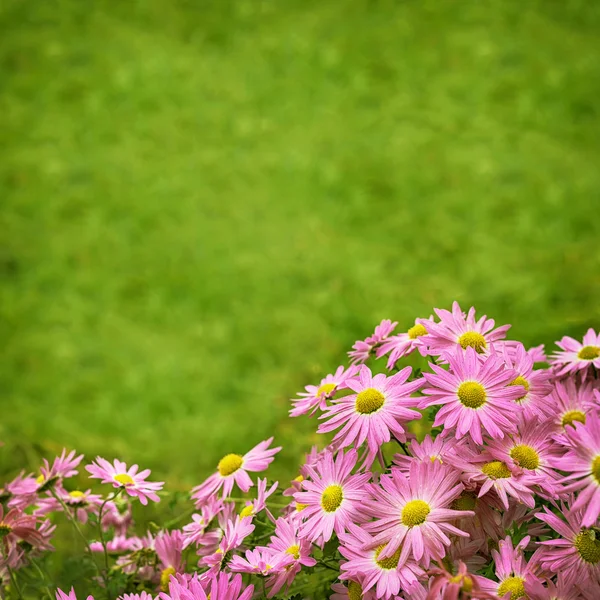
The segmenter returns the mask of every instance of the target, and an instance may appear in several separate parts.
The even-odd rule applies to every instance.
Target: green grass
[[[345,351],[384,317],[398,319],[402,327],[455,299],[514,326],[514,335],[529,344],[550,343],[563,334],[581,335],[588,326],[600,327],[599,168],[600,4],[586,1],[387,1],[383,0],[193,1],[189,0],[99,1],[4,0],[0,5],[1,127],[0,185],[2,354],[0,358],[1,439],[36,442],[50,451],[63,445],[150,465],[176,486],[199,482],[225,452],[242,451],[273,433],[285,444],[284,466],[298,459],[310,427],[287,419],[288,398],[345,360]]]

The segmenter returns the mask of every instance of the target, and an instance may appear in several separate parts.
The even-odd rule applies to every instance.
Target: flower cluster
[[[581,342],[565,336],[549,358],[541,346],[529,349],[507,337],[509,328],[454,303],[451,310],[434,309],[435,316],[411,321],[404,333],[395,333],[398,322],[383,321],[367,339],[357,342],[349,353],[351,361],[292,399],[290,415],[315,418],[324,443],[310,451],[297,476],[284,486],[253,474],[265,472],[279,451],[270,438],[244,453],[223,455],[212,474],[190,492],[191,510],[182,509],[162,525],[137,533],[131,504],[160,501],[163,483],[147,481],[151,471],[99,458],[84,468],[104,489],[71,489],[82,456],[64,453],[51,464],[45,461],[38,476],[22,473],[4,486],[0,498],[0,580],[19,597],[37,570],[47,591],[52,585],[39,565],[53,548],[51,542],[62,512],[84,539],[95,573],[87,589],[78,590],[80,598],[135,600],[242,600],[274,598],[353,600],[520,600],[597,600],[600,596],[600,335],[589,329]],[[56,600],[77,600],[76,590],[58,590]],[[417,368],[400,364],[408,355]]]

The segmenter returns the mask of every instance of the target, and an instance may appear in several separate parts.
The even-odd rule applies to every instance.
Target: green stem
[[[37,563],[34,559],[30,558],[30,561],[37,571],[42,581],[47,595],[50,600],[54,600],[54,599],[50,590],[46,582],[46,576],[45,574]]]
[[[100,539],[103,549],[105,567],[105,571],[102,577],[104,581],[106,589],[107,599],[112,600],[112,595],[109,588],[108,574],[110,569],[108,552],[106,540],[105,541],[102,525],[102,520],[104,509],[109,501],[114,501],[122,492],[123,488],[119,488],[119,490],[111,496],[108,496],[100,506],[98,518],[98,527]]]
[[[16,575],[8,563],[8,558],[6,553],[6,549],[3,543],[2,546],[2,555],[4,558],[6,565],[5,565],[10,577],[12,584],[16,591],[19,599],[23,600],[23,595],[17,580]]]

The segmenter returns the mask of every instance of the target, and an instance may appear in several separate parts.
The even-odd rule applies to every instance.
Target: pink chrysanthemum
[[[311,479],[302,482],[304,491],[295,493],[295,500],[303,506],[302,517],[304,521],[301,526],[300,535],[313,541],[320,540],[327,542],[335,531],[338,535],[345,530],[349,523],[355,523],[364,519],[362,505],[369,496],[364,487],[371,477],[371,473],[351,474],[357,460],[357,452],[352,450],[347,453],[339,452],[334,462],[333,454],[329,453],[315,466],[306,468]]]
[[[453,354],[459,349],[473,348],[479,355],[487,352],[490,344],[505,338],[506,333],[511,325],[506,325],[496,328],[494,320],[487,319],[485,315],[476,321],[475,316],[475,308],[471,307],[467,315],[463,313],[458,303],[454,301],[451,312],[443,309],[433,309],[440,319],[440,323],[424,320],[418,320],[427,330],[427,335],[422,336],[421,343],[428,348],[428,354],[436,356],[448,353]]]
[[[583,597],[587,600],[596,600],[593,590],[588,591],[566,581],[563,573],[558,573],[556,584],[550,580],[546,580],[544,586],[540,580],[526,582],[525,589],[527,596],[530,600],[582,600]]]
[[[263,510],[265,510],[267,515],[271,521],[275,522],[275,519],[268,508],[266,501],[276,490],[278,486],[278,482],[274,482],[272,486],[267,490],[267,478],[261,479],[257,479],[257,498],[251,501],[247,501],[240,512],[240,517],[253,517]]]
[[[443,464],[444,458],[449,450],[453,449],[460,443],[452,438],[446,437],[439,435],[433,440],[430,435],[426,435],[421,444],[416,440],[412,440],[410,444],[410,454],[408,455],[398,453],[393,456],[393,464],[406,474],[408,473],[411,464],[416,461],[421,462],[432,462],[437,461]]]
[[[90,514],[98,514],[99,508],[103,501],[100,495],[91,493],[90,489],[84,491],[76,490],[68,492],[61,488],[55,490],[62,501],[67,504],[80,522],[86,524]],[[60,504],[52,497],[40,499],[38,506],[43,506],[46,500],[48,503],[48,508],[53,511],[61,509]]]
[[[568,379],[563,381],[556,381],[552,392],[549,399],[553,416],[552,421],[559,432],[565,431],[568,426],[573,426],[575,422],[585,423],[587,415],[597,409],[594,399],[594,388],[590,381],[578,385],[573,379]]]
[[[145,505],[151,500],[158,503],[160,500],[156,492],[162,489],[164,482],[149,482],[145,480],[152,472],[148,469],[144,470],[138,473],[139,466],[135,464],[128,468],[125,462],[115,459],[113,464],[98,456],[96,461],[85,467],[90,474],[90,477],[100,479],[102,483],[110,483],[116,488],[122,488],[130,497],[138,497],[141,503]]]
[[[375,329],[373,335],[363,340],[357,341],[353,346],[353,350],[348,353],[349,356],[352,360],[353,364],[362,363],[366,361],[378,344],[385,340],[398,324],[388,319],[382,321]]]
[[[237,516],[234,521],[230,521],[226,524],[222,538],[215,552],[200,559],[200,564],[210,567],[209,573],[214,574],[221,570],[222,565],[227,553],[241,547],[247,537],[254,531],[255,527],[251,522],[251,519]]]
[[[274,554],[270,549],[262,547],[251,550],[247,550],[244,557],[237,555],[233,556],[228,565],[230,571],[243,573],[260,574],[264,576],[276,574],[282,571],[294,561],[292,555]]]
[[[566,493],[580,491],[572,507],[574,511],[581,509],[585,510],[582,522],[583,527],[591,527],[595,525],[600,515],[600,417],[592,413],[588,416],[585,424],[575,422],[573,428],[569,427],[565,433],[570,443],[571,447],[563,457],[554,459],[554,466],[570,474],[562,480],[571,483],[562,490]]]
[[[78,473],[77,468],[83,458],[83,454],[76,456],[76,452],[72,451],[67,455],[64,448],[61,455],[55,458],[51,466],[46,459],[43,459],[43,464],[40,470],[41,474],[37,481],[41,489],[48,489],[56,480],[72,477]]]
[[[433,316],[428,320],[421,319],[417,322],[405,333],[397,334],[386,339],[376,350],[376,357],[380,358],[386,354],[390,353],[387,364],[388,369],[393,369],[399,359],[410,354],[417,349],[423,357],[427,354],[427,350],[421,341],[421,338],[428,333],[425,323],[429,321],[433,322]]]
[[[175,530],[170,532],[164,531],[160,533],[156,536],[154,544],[156,553],[160,563],[160,586],[162,591],[167,591],[171,575],[184,572],[185,564],[182,560],[182,552],[184,548],[182,531]]]
[[[335,436],[333,442],[337,447],[344,448],[354,444],[358,449],[366,440],[368,451],[365,461],[365,467],[372,463],[381,445],[390,441],[392,434],[401,441],[406,441],[405,430],[401,423],[420,418],[422,414],[408,407],[416,406],[417,400],[410,395],[421,387],[423,379],[407,382],[412,370],[409,366],[389,378],[381,373],[373,376],[369,368],[363,365],[360,370],[358,378],[346,381],[348,386],[354,393],[334,401],[319,418],[327,420],[317,428],[319,433],[325,433],[343,427]]]
[[[387,543],[381,554],[381,558],[393,557],[400,547],[399,564],[402,565],[412,556],[427,568],[432,557],[445,556],[444,546],[451,545],[447,534],[465,536],[469,535],[451,524],[458,518],[475,515],[472,511],[458,511],[450,508],[451,502],[459,496],[464,487],[458,480],[456,473],[437,462],[429,463],[420,463],[416,462],[411,465],[408,477],[395,468],[390,474],[381,475],[379,485],[371,484],[371,490],[374,500],[367,503],[369,512],[375,520],[364,525],[365,529],[376,534],[372,543],[373,548]]]
[[[583,526],[583,511],[568,510],[566,506],[562,506],[561,516],[566,520],[560,518],[546,507],[542,507],[544,511],[535,515],[561,535],[562,539],[555,539],[538,542],[544,548],[540,553],[538,559],[543,568],[555,573],[562,573],[569,584],[578,584],[584,589],[593,589],[595,585],[600,590],[600,542],[595,529],[589,529]]]
[[[228,454],[221,459],[217,466],[217,472],[209,477],[206,481],[192,490],[192,498],[196,501],[198,506],[205,502],[220,489],[223,488],[222,498],[229,496],[235,483],[245,493],[254,485],[247,472],[263,472],[274,459],[274,455],[280,451],[282,447],[268,448],[273,441],[272,437],[260,443],[243,456],[238,454]]]
[[[59,589],[56,592],[56,600],[77,600],[77,597],[74,588],[71,588],[70,592],[68,594]],[[89,595],[86,600],[94,600],[93,596]]]
[[[399,593],[401,589],[409,590],[418,585],[418,581],[425,573],[414,561],[407,561],[401,564],[399,563],[401,551],[397,550],[390,556],[386,557],[382,556],[385,544],[377,544],[373,537],[361,528],[350,524],[348,534],[340,534],[340,543],[339,551],[348,560],[340,564],[341,572],[340,578],[360,582],[363,594],[373,588],[378,599],[390,599]]]
[[[43,550],[51,550],[50,537],[52,531],[41,527],[42,521],[37,517],[32,515],[26,514],[17,508],[12,508],[7,513],[0,502],[0,543],[6,551],[11,546],[21,541],[25,542],[38,549]]]
[[[347,368],[343,366],[338,367],[334,374],[329,374],[322,380],[318,386],[313,385],[309,385],[305,387],[306,392],[299,393],[300,398],[291,400],[294,404],[294,408],[289,411],[291,417],[299,416],[308,413],[312,414],[318,409],[322,411],[327,407],[327,401],[334,396],[336,392],[347,388],[346,381],[356,375],[358,371],[358,367],[354,364]]]
[[[495,572],[499,582],[484,579],[480,582],[483,590],[495,594],[500,598],[508,598],[515,600],[526,597],[525,590],[525,584],[539,580],[532,569],[526,561],[523,553],[531,538],[527,536],[514,547],[510,536],[499,542],[499,551],[492,551],[495,567]]]
[[[244,588],[241,574],[237,574],[233,576],[227,573],[219,573],[219,574],[200,581],[196,575],[191,578],[178,578],[172,577],[169,586],[169,593],[162,592],[158,598],[164,600],[250,600],[254,592],[254,585]]]
[[[482,583],[490,581],[482,577],[469,572],[465,563],[460,560],[456,575],[448,571],[442,562],[440,567],[429,570],[428,574],[431,576],[429,591],[426,600],[457,600],[462,597],[475,598],[478,600],[495,600],[498,596],[482,590]]]
[[[584,336],[582,343],[568,336],[563,337],[561,341],[556,343],[562,351],[557,351],[553,353],[550,361],[555,371],[557,377],[561,377],[572,373],[581,372],[583,378],[585,379],[590,371],[591,366],[600,369],[600,336],[591,327]]]
[[[450,372],[434,364],[429,364],[435,373],[423,373],[429,387],[422,392],[429,397],[421,399],[420,407],[425,408],[435,405],[443,405],[436,415],[434,425],[456,430],[456,436],[459,440],[468,433],[477,444],[483,444],[482,428],[493,438],[503,438],[506,432],[514,431],[514,417],[519,407],[514,402],[526,392],[522,385],[511,385],[515,378],[515,371],[506,368],[503,360],[494,354],[481,359],[473,348],[468,347],[465,351],[449,356]]]
[[[139,594],[135,593],[131,594],[124,594],[121,598],[121,595],[118,600],[154,600],[153,596],[147,592],[144,591]]]
[[[536,483],[516,475],[503,461],[497,460],[488,452],[479,453],[469,446],[465,445],[458,448],[455,454],[447,456],[447,462],[457,469],[462,472],[461,479],[472,489],[480,486],[478,494],[479,499],[493,490],[501,501],[505,509],[509,510],[509,495],[532,508],[536,505],[532,488]]]
[[[213,498],[200,508],[200,514],[196,513],[192,514],[192,523],[183,527],[184,548],[192,544],[207,546],[217,545],[220,540],[220,535],[214,531],[207,531],[212,520],[223,511],[224,507],[222,500],[217,498]]]

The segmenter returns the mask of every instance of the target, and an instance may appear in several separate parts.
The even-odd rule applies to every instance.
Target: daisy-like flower
[[[538,426],[533,421],[521,419],[518,422],[518,431],[514,434],[501,440],[493,440],[488,443],[488,449],[493,458],[508,466],[517,476],[522,475],[539,486],[548,495],[555,496],[561,476],[553,469],[554,462],[558,457],[556,444],[552,439],[551,434],[554,427],[552,423],[544,423]]]
[[[407,332],[395,335],[388,338],[376,349],[376,357],[380,358],[386,354],[390,353],[387,364],[389,370],[393,369],[399,359],[410,354],[417,349],[423,357],[427,354],[427,350],[423,345],[421,341],[422,336],[426,336],[428,332],[425,324],[427,320],[421,319],[409,328]],[[428,321],[433,322],[433,316]]]
[[[563,457],[554,459],[555,466],[570,474],[564,478],[562,482],[570,482],[562,491],[567,493],[575,491],[580,491],[572,507],[573,511],[584,509],[584,515],[582,521],[583,527],[590,527],[595,525],[600,515],[600,417],[593,413],[588,416],[585,424],[574,422],[574,428],[568,428],[565,433],[571,443],[571,447]]]
[[[101,480],[101,483],[110,483],[116,488],[122,488],[130,497],[138,497],[141,503],[145,505],[151,500],[158,503],[160,500],[156,492],[162,489],[164,482],[149,482],[145,480],[151,472],[148,468],[138,473],[139,466],[135,464],[129,468],[125,463],[115,458],[114,465],[101,457],[97,457],[96,461],[85,467],[90,474],[90,478],[96,478]]]
[[[428,354],[438,356],[447,353],[454,354],[457,349],[473,348],[479,355],[487,352],[491,343],[504,339],[510,325],[505,325],[495,329],[495,320],[489,319],[484,315],[479,320],[475,320],[475,308],[471,307],[467,315],[463,313],[458,303],[454,301],[451,312],[443,309],[433,309],[440,319],[439,323],[423,320],[418,320],[427,330],[427,335],[422,336],[421,343],[428,348]]]
[[[482,578],[481,585],[482,589],[490,593],[494,593],[500,598],[507,597],[511,600],[526,599],[525,584],[539,580],[523,556],[523,552],[529,543],[530,537],[526,537],[514,548],[510,536],[499,542],[499,551],[492,551],[495,567],[495,572],[499,582],[495,582]]]
[[[51,550],[50,537],[51,531],[47,530],[43,530],[40,526],[41,523],[38,517],[26,514],[17,508],[12,508],[7,513],[0,502],[0,543],[7,549],[21,540],[40,550]]]
[[[389,475],[382,475],[378,485],[372,484],[371,490],[374,500],[367,503],[369,512],[375,520],[364,525],[365,529],[376,534],[372,543],[372,547],[386,546],[381,553],[381,558],[392,558],[400,548],[399,564],[403,565],[411,556],[427,568],[432,557],[445,556],[444,546],[451,545],[447,534],[465,536],[469,535],[450,523],[458,518],[473,516],[473,511],[454,510],[450,508],[452,501],[458,497],[464,488],[453,471],[437,462],[423,463],[414,462],[410,468],[408,477],[395,468]]]
[[[129,528],[133,522],[132,507],[130,502],[126,501],[122,498],[117,498],[116,502],[110,501],[106,502],[104,512],[102,516],[102,527],[105,532],[113,527],[115,535],[126,535]]]
[[[36,481],[39,486],[38,491],[45,491],[51,488],[58,480],[72,477],[78,473],[77,468],[83,458],[83,454],[76,456],[76,452],[72,451],[67,455],[64,448],[61,455],[55,458],[51,466],[46,459],[43,459],[43,464],[40,470],[41,474]]]
[[[358,367],[354,364],[347,368],[343,366],[338,367],[334,374],[329,374],[322,380],[318,386],[313,385],[309,385],[305,387],[306,392],[299,393],[300,398],[291,400],[294,404],[294,408],[289,411],[290,416],[295,417],[309,412],[312,414],[318,409],[322,411],[327,407],[327,401],[332,398],[335,393],[340,390],[346,389],[346,381],[356,375],[358,371]]]
[[[444,425],[445,428],[455,429],[457,438],[460,439],[468,433],[477,444],[483,445],[482,428],[493,438],[503,438],[506,432],[514,431],[514,417],[519,407],[514,402],[525,394],[523,385],[509,385],[516,379],[515,371],[506,367],[503,360],[494,354],[481,359],[473,348],[469,347],[463,352],[448,356],[450,370],[448,371],[434,364],[429,364],[435,373],[423,373],[429,386],[422,391],[428,397],[421,399],[420,407],[425,408],[435,405],[443,405],[436,415],[434,426]]]
[[[122,596],[120,596],[118,600],[154,600],[154,597],[147,592],[144,591],[139,594],[136,593],[132,594],[125,594]]]
[[[592,383],[589,381],[579,385],[572,379],[568,379],[563,381],[556,381],[552,392],[549,399],[552,411],[554,423],[558,431],[564,431],[569,426],[573,426],[575,422],[586,423],[586,415],[592,411],[596,410],[596,406],[594,402],[594,389]]]
[[[457,444],[456,440],[448,437],[445,438],[440,434],[433,440],[430,435],[426,435],[421,444],[416,440],[412,440],[410,444],[410,456],[398,453],[393,456],[393,464],[399,468],[403,473],[408,473],[410,466],[414,461],[423,462],[432,462],[437,461],[443,464],[445,455],[448,453],[449,449],[454,449]]]
[[[254,586],[243,587],[242,575],[238,574],[232,576],[227,573],[219,573],[219,574],[200,581],[196,575],[191,578],[172,578],[169,585],[169,589],[168,593],[161,592],[158,598],[164,600],[250,600],[254,592]]]
[[[523,408],[523,414],[526,419],[540,418],[545,419],[552,414],[552,406],[547,398],[553,388],[549,381],[550,373],[547,369],[534,370],[534,361],[523,345],[519,343],[511,352],[504,351],[503,355],[507,367],[515,371],[517,377],[508,385],[515,386],[522,386],[526,393],[514,401]]]
[[[479,600],[495,600],[497,596],[483,590],[481,586],[483,582],[490,581],[480,576],[469,573],[467,566],[464,562],[460,561],[456,575],[446,569],[442,561],[439,568],[430,569],[428,573],[432,577],[430,584],[427,600],[457,600],[466,595],[470,598],[476,598]]]
[[[488,452],[479,453],[469,446],[465,445],[457,448],[457,452],[447,457],[447,462],[457,469],[462,472],[461,478],[471,489],[479,487],[478,498],[482,497],[493,490],[501,501],[504,508],[508,511],[510,496],[532,508],[536,505],[532,488],[536,483],[516,475],[505,462],[496,459]]]
[[[212,554],[203,557],[200,561],[201,564],[210,567],[209,574],[215,574],[221,570],[224,559],[226,559],[228,553],[240,547],[248,536],[254,531],[255,527],[248,518],[241,518],[237,516],[234,521],[230,521],[226,524],[222,538],[216,551]]]
[[[363,365],[357,378],[347,381],[347,385],[354,393],[334,401],[319,418],[327,420],[317,428],[319,433],[326,433],[342,427],[333,440],[334,445],[343,448],[354,444],[358,449],[366,440],[368,449],[364,465],[368,466],[372,463],[381,445],[390,441],[392,434],[401,441],[406,441],[405,430],[401,423],[420,418],[422,414],[408,407],[416,406],[417,400],[410,395],[421,387],[423,379],[407,382],[412,370],[409,366],[389,378],[382,374],[373,376],[369,368]]]
[[[216,531],[207,531],[212,520],[223,511],[224,507],[223,501],[217,498],[213,498],[200,508],[200,514],[196,513],[192,514],[192,523],[183,527],[184,549],[191,544],[210,546],[218,544],[220,536]]]
[[[373,588],[378,599],[390,599],[399,593],[400,589],[410,590],[418,585],[418,579],[426,574],[413,560],[399,564],[401,551],[397,549],[391,556],[385,557],[381,556],[386,544],[377,544],[373,537],[361,528],[351,524],[348,534],[340,534],[340,543],[339,551],[348,560],[340,565],[341,573],[340,578],[360,582],[361,590],[363,594]]]
[[[351,450],[347,453],[339,452],[334,462],[333,454],[329,453],[313,467],[306,467],[310,479],[302,482],[304,491],[298,492],[294,495],[295,500],[303,506],[302,515],[304,521],[301,526],[300,537],[314,541],[321,540],[325,542],[331,538],[334,530],[337,534],[342,533],[351,522],[355,523],[364,519],[362,504],[370,497],[365,487],[372,473],[350,474],[357,463],[357,450]]]
[[[182,561],[183,541],[183,536],[180,531],[175,530],[170,532],[164,531],[158,534],[155,539],[155,548],[157,556],[160,562],[160,586],[162,591],[167,591],[170,578],[174,574],[183,572],[185,568],[184,562]]]
[[[285,585],[286,589],[292,582],[303,566],[308,567],[314,566],[317,561],[310,556],[312,548],[310,541],[299,537],[296,524],[292,519],[279,518],[276,523],[275,535],[271,537],[267,549],[276,557],[290,558],[284,568],[272,574],[267,584],[270,590],[269,597],[279,592]]]
[[[368,359],[372,352],[381,342],[387,338],[397,325],[397,323],[388,319],[382,321],[375,329],[373,335],[363,340],[357,341],[353,346],[353,350],[348,353],[349,356],[352,360],[352,364],[363,363]]]
[[[584,336],[582,343],[568,336],[563,337],[561,341],[555,343],[562,349],[553,353],[550,361],[555,371],[556,376],[560,377],[574,373],[581,372],[583,379],[585,379],[589,373],[592,366],[600,370],[600,336],[591,327]]]
[[[77,597],[74,588],[71,588],[70,592],[66,593],[59,589],[56,592],[56,600],[77,600]],[[89,595],[86,600],[94,600],[93,596]]]
[[[91,493],[90,489],[84,491],[76,490],[69,492],[62,489],[56,489],[57,494],[66,505],[70,507],[72,511],[80,522],[84,524],[87,523],[90,514],[97,514],[103,498],[100,495]],[[46,498],[50,503],[57,502],[54,498]],[[60,505],[55,510],[60,509]]]
[[[595,528],[590,529],[583,526],[583,511],[569,510],[567,506],[563,504],[561,513],[562,519],[547,508],[543,507],[544,512],[536,513],[537,518],[543,521],[563,537],[539,542],[543,549],[540,553],[538,559],[542,567],[554,573],[562,573],[569,584],[577,584],[583,589],[594,589],[594,586],[600,586],[600,539]]]
[[[545,587],[540,580],[526,582],[525,589],[527,596],[530,600],[580,600],[585,597],[588,600],[594,600],[592,593],[582,589],[565,580],[563,573],[558,573],[556,584],[550,580],[545,581]]]
[[[144,547],[139,537],[128,537],[124,535],[116,535],[106,543],[107,551],[111,554],[117,555],[139,549]],[[103,553],[104,549],[102,543],[98,541],[96,542],[91,542],[90,547],[93,552]]]
[[[267,507],[266,501],[276,490],[278,486],[278,482],[275,482],[267,491],[267,478],[261,479],[257,479],[257,498],[254,500],[246,502],[240,513],[240,517],[253,517],[264,509],[269,517],[275,523],[275,519]]]
[[[264,547],[260,549],[247,550],[244,558],[238,555],[234,556],[228,565],[229,570],[236,572],[258,574],[265,576],[280,572],[292,563],[294,559],[291,555],[275,554],[269,549]]]
[[[224,498],[230,495],[235,483],[245,493],[254,485],[247,472],[263,472],[274,459],[274,455],[280,451],[282,447],[269,448],[273,440],[272,437],[260,443],[243,456],[238,454],[226,454],[219,462],[217,466],[217,472],[212,475],[203,483],[192,490],[192,497],[196,502],[197,508],[205,502],[222,487],[222,497]]]

